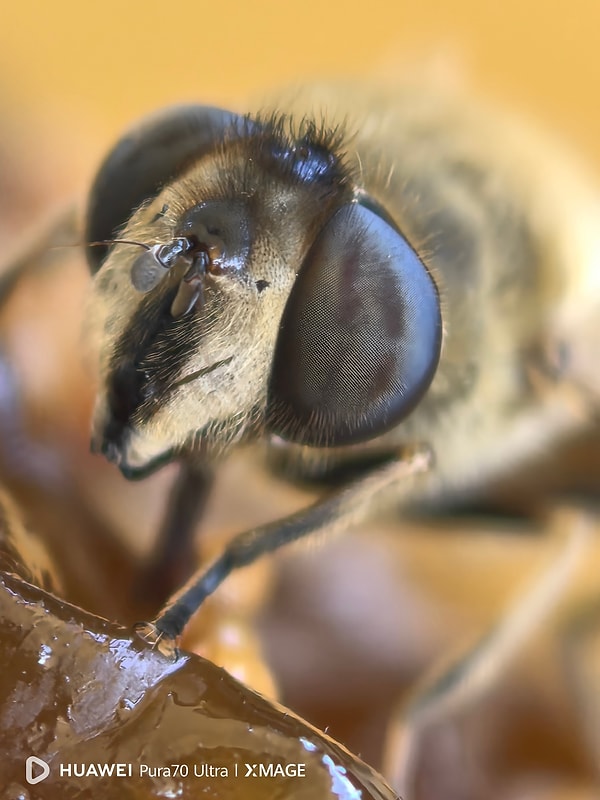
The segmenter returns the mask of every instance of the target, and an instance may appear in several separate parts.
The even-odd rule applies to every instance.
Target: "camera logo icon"
[[[31,785],[37,784],[46,779],[50,773],[50,767],[45,761],[35,756],[30,756],[26,759],[25,770],[25,775],[27,783]]]

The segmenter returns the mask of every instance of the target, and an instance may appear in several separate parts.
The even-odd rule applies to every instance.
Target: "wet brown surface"
[[[271,797],[308,798],[393,798],[393,794],[373,771],[311,726],[238,683],[222,669],[201,658],[182,654],[178,660],[167,659],[138,639],[131,640],[125,630],[67,604],[9,573],[1,574],[0,605],[2,681],[0,685],[0,784],[3,798],[78,798],[93,790],[105,798],[198,797],[235,798]],[[248,764],[305,764],[306,777],[244,778]],[[91,764],[131,764],[132,777],[65,776],[69,764],[73,772]],[[48,762],[51,774],[30,793],[24,780],[26,758],[32,754]],[[158,768],[175,764],[186,765],[189,777],[158,775]],[[219,773],[214,777],[194,777],[194,771],[201,773],[205,763]]]

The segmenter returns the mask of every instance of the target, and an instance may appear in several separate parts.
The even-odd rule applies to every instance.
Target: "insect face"
[[[195,452],[208,459],[237,442],[267,430],[303,444],[344,444],[371,438],[406,416],[427,388],[435,372],[441,340],[437,291],[428,271],[393,223],[362,197],[333,133],[313,127],[307,132],[293,133],[283,121],[246,122],[241,133],[226,128],[220,143],[150,200],[146,196],[123,230],[123,237],[146,245],[144,253],[117,243],[95,276],[93,314],[102,339],[101,376],[104,386],[98,400],[94,424],[94,443],[128,475],[142,474],[177,454]]]

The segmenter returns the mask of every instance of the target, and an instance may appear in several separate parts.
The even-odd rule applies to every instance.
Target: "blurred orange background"
[[[82,3],[66,0],[44,3],[25,0],[4,4],[0,34],[0,91],[9,106],[36,106],[36,117],[52,126],[80,132],[87,142],[87,152],[98,158],[114,135],[128,122],[148,110],[180,100],[197,100],[243,107],[244,97],[258,90],[316,76],[364,74],[396,61],[423,59],[442,54],[462,67],[476,87],[523,109],[559,131],[578,148],[600,163],[599,58],[600,3],[596,0],[562,0],[550,3],[515,0],[455,0],[451,2],[371,0],[360,4],[307,0],[294,4],[268,0],[253,3],[230,0],[217,2],[149,1]]]
[[[437,64],[437,69],[460,73],[479,91],[521,111],[555,131],[595,167],[600,167],[600,0],[557,0],[551,3],[529,0],[456,0],[452,2],[371,0],[361,5],[310,0],[295,4],[272,0],[250,3],[223,0],[219,3],[145,0],[91,2],[14,0],[3,5],[0,35],[0,241],[21,191],[19,216],[13,216],[10,235],[34,222],[37,214],[63,196],[77,192],[83,197],[96,163],[127,124],[155,108],[185,100],[219,104],[243,111],[245,98],[271,88],[313,78],[391,72],[400,64]],[[534,556],[539,544],[529,539],[452,538],[440,547],[440,536],[427,538],[418,530],[411,543],[402,538],[401,590],[406,607],[397,644],[404,658],[402,679],[417,673],[435,648],[419,629],[426,604],[414,587],[425,585],[424,598],[432,596],[430,617],[440,639],[449,640],[462,628],[491,617]],[[71,399],[82,382],[78,373],[71,384],[54,365],[77,363],[79,319],[68,328],[69,310],[62,287],[49,282],[13,314],[15,320],[40,320],[39,298],[42,293],[48,307],[45,330],[57,329],[55,308],[62,308],[65,327],[53,357],[47,353],[53,339],[44,333],[25,344],[36,357],[31,380],[46,415],[50,407],[69,421],[51,427],[53,439],[65,439],[68,427],[77,428],[79,451],[87,450],[89,407],[73,416]],[[539,728],[572,740],[561,694],[546,689],[538,668],[555,669],[544,654],[529,671],[527,690],[520,689],[521,674],[514,679],[531,719],[534,700],[541,706]],[[113,507],[118,486],[123,507],[139,507],[130,501],[135,492],[151,495],[147,484],[123,487],[100,460],[85,462],[79,453],[74,474],[84,462],[98,496],[110,497]],[[288,674],[286,702],[322,676],[321,653],[317,647],[317,666],[309,663],[304,686],[298,673]],[[369,758],[370,729],[349,732],[348,721],[331,731]],[[565,725],[549,725],[546,705],[530,698],[531,687],[556,696],[551,719],[566,719]],[[297,653],[288,642],[303,640],[285,618],[284,655]],[[374,630],[368,607],[364,619],[352,619],[352,633]],[[494,723],[514,687],[512,683],[487,717]],[[66,281],[72,291],[80,273],[81,295],[86,277],[78,264]],[[389,714],[390,694],[381,692],[377,714]],[[569,753],[564,759],[574,774],[584,760]],[[560,747],[541,738],[550,764]],[[73,320],[83,306],[79,293],[73,297]],[[396,650],[387,667],[397,681]],[[311,575],[316,572],[314,556],[304,571]],[[329,674],[337,676],[340,654]],[[328,722],[331,710],[314,720]],[[324,567],[323,586],[331,580]],[[356,649],[345,660],[356,662]],[[360,568],[367,560],[359,549]]]

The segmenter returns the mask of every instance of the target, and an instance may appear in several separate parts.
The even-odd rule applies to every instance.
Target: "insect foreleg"
[[[326,499],[318,502],[307,509],[280,520],[243,533],[234,538],[221,555],[209,568],[198,573],[173,597],[152,624],[138,628],[149,638],[171,642],[180,636],[190,619],[204,601],[234,570],[251,564],[264,554],[272,552],[287,544],[317,533],[338,533],[356,524],[367,514],[372,502],[393,486],[396,499],[412,492],[415,480],[430,468],[430,452],[423,448],[416,448],[344,487]]]
[[[213,472],[205,466],[187,463],[183,463],[169,495],[168,504],[161,526],[157,540],[147,564],[143,570],[139,585],[139,591],[143,598],[155,603],[161,603],[185,581],[189,578],[196,556],[193,544],[195,530],[204,510],[213,482]]]
[[[600,780],[600,596],[597,592],[580,603],[569,615],[564,625],[562,638],[563,642],[564,662],[569,688],[574,697],[576,711],[580,720],[583,733],[596,775]]]

